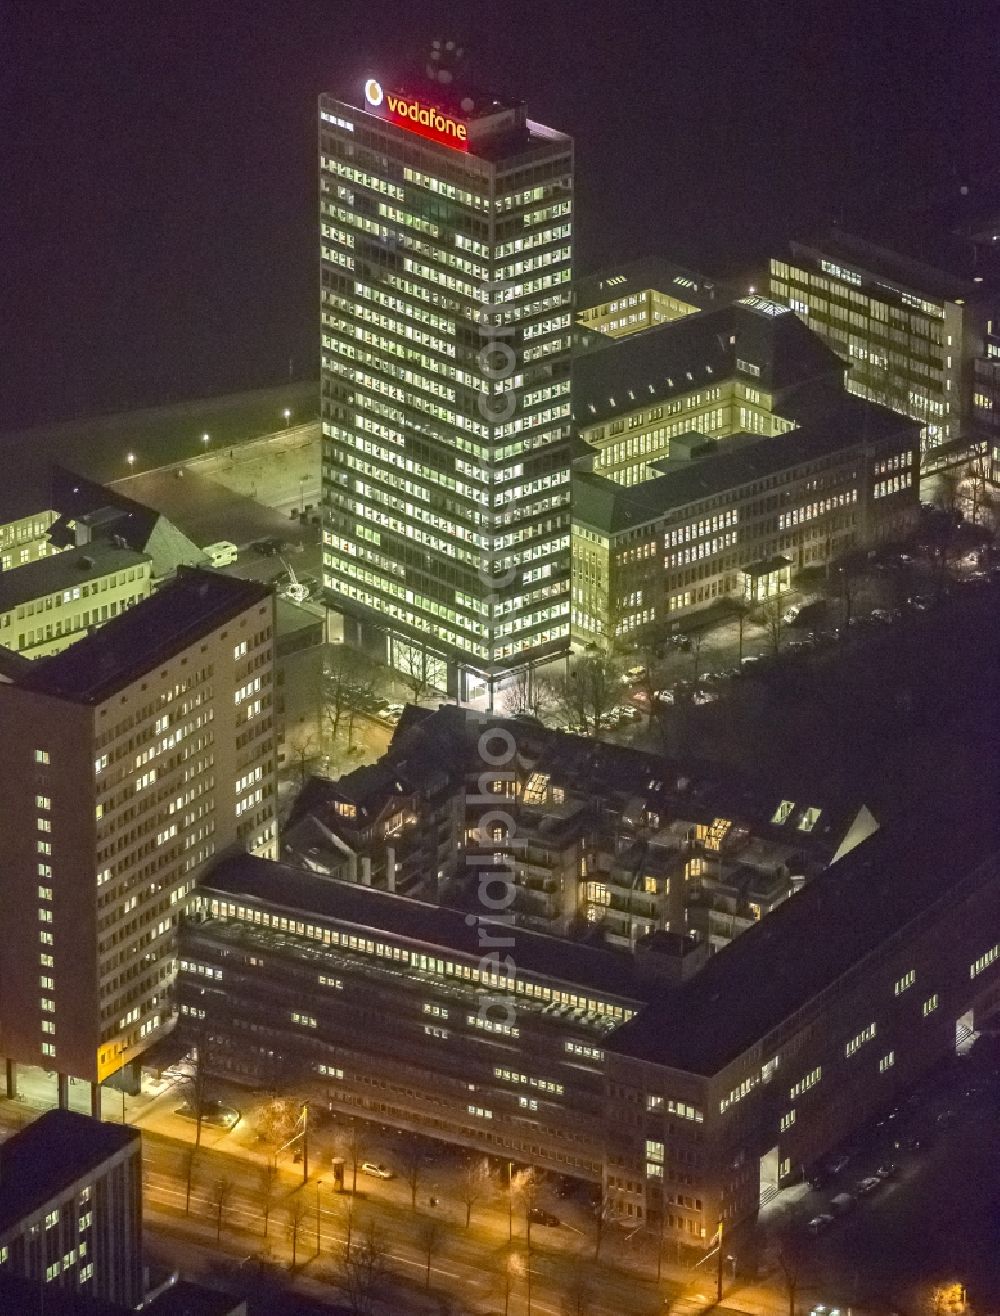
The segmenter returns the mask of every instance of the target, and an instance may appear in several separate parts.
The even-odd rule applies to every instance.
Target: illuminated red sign
[[[365,84],[365,98],[369,106],[382,117],[423,137],[459,150],[468,150],[467,127],[465,123],[415,98],[386,92],[375,78],[369,78]]]

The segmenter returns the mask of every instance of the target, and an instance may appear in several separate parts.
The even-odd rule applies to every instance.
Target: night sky
[[[363,74],[401,71],[440,34],[464,42],[476,84],[528,100],[531,115],[575,135],[578,154],[577,268],[656,251],[717,271],[753,260],[841,210],[864,210],[934,181],[954,186],[971,172],[998,165],[1000,6],[992,0],[830,0],[763,0],[729,3],[515,0],[493,3],[389,3],[377,0],[0,0],[0,234],[4,304],[0,325],[0,427],[164,402],[310,376],[318,372],[316,291],[315,100],[320,90],[358,95]]]

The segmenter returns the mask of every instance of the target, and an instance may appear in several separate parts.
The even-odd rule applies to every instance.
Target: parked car
[[[830,1227],[834,1222],[834,1217],[828,1213],[821,1213],[809,1220],[807,1226],[807,1230],[811,1235],[816,1236],[820,1234]]]
[[[386,721],[395,724],[400,718],[405,710],[406,705],[397,703],[391,703],[386,706],[382,715]]]
[[[876,1175],[873,1175],[864,1177],[856,1186],[855,1193],[861,1197],[869,1196],[875,1192],[882,1184],[882,1180]]]
[[[880,1181],[886,1181],[894,1177],[897,1171],[897,1167],[895,1162],[890,1160],[882,1163],[875,1172]]]
[[[671,636],[671,644],[682,651],[686,652],[691,649],[691,639],[687,635],[681,634]]]
[[[703,705],[718,700],[718,693],[714,691],[700,688],[694,691],[693,696],[693,702],[697,705]]]
[[[856,1197],[850,1193],[846,1192],[842,1192],[835,1195],[831,1200],[830,1204],[832,1209],[839,1214],[845,1214],[853,1210],[857,1203]]]
[[[391,1180],[394,1176],[393,1172],[383,1163],[379,1162],[365,1161],[359,1167],[361,1173],[371,1177],[383,1180]]]
[[[561,1220],[551,1212],[538,1207],[530,1207],[527,1213],[527,1217],[530,1223],[536,1224],[547,1227],[559,1227],[561,1224]]]

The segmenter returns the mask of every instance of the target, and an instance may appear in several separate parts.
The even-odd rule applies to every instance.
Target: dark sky
[[[531,114],[575,135],[578,152],[578,255],[580,268],[652,250],[714,267],[759,257],[844,204],[860,209],[934,176],[957,178],[997,160],[999,7],[995,0],[781,0],[645,0],[484,0],[446,4],[423,0],[0,0],[0,287],[0,430],[41,419],[92,413],[271,383],[316,372],[315,97],[320,90],[355,93],[363,74],[401,68],[440,34],[464,41],[478,84],[528,100]]]

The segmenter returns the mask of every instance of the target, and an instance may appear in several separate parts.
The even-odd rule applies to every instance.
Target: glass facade
[[[573,161],[571,140],[507,110],[508,129],[494,138],[470,125],[468,151],[426,139],[407,127],[327,97],[320,98],[320,130],[324,583],[328,604],[359,624],[389,634],[384,657],[400,666],[413,661],[414,642],[436,663],[485,675],[567,647],[569,631],[569,460]]]

